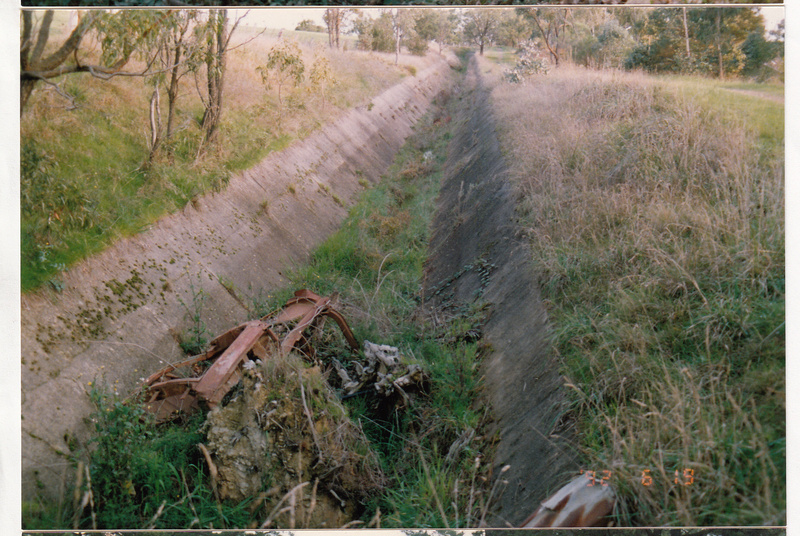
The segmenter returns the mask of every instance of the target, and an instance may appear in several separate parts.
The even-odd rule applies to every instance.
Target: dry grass
[[[495,84],[494,95],[504,149],[524,197],[523,209],[554,330],[554,342],[574,397],[574,409],[588,470],[609,470],[621,497],[617,523],[625,525],[785,524],[784,231],[784,176],[781,126],[736,112],[738,96],[726,96],[732,103],[709,106],[701,82],[691,87],[661,85],[641,75],[559,68],[522,86],[499,83],[499,67],[484,63],[482,69]]]

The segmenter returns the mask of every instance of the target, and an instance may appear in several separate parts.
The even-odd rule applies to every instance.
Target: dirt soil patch
[[[450,146],[443,185],[439,198],[425,280],[425,293],[428,307],[455,310],[474,304],[487,306],[489,314],[483,329],[483,368],[485,396],[494,416],[493,430],[499,437],[493,473],[508,482],[487,524],[496,527],[519,526],[547,496],[571,479],[578,469],[575,455],[569,452],[570,429],[559,421],[567,403],[557,364],[549,353],[547,320],[528,250],[516,218],[516,194],[502,157],[489,102],[489,90],[483,85],[477,61],[473,58],[458,96],[463,102],[460,117],[453,118],[461,124]],[[500,469],[507,465],[511,467],[501,476]]]
[[[225,191],[200,198],[179,213],[166,217],[138,236],[122,239],[110,249],[71,268],[63,275],[64,291],[43,290],[23,296],[21,305],[22,491],[25,500],[40,496],[54,500],[72,476],[71,454],[81,450],[90,433],[85,420],[92,410],[87,391],[89,383],[104,383],[124,397],[151,372],[185,357],[180,346],[192,326],[198,297],[204,297],[203,322],[208,334],[218,334],[247,319],[255,296],[263,290],[282,287],[282,270],[305,260],[311,251],[341,224],[349,204],[387,169],[413,127],[446,81],[450,65],[443,59],[348,113],[310,137],[268,157],[258,165],[232,178]]]

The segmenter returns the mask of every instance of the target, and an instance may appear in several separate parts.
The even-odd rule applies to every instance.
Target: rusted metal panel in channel
[[[287,353],[295,349],[312,358],[315,354],[307,333],[313,326],[319,326],[325,316],[333,318],[342,331],[348,343],[354,351],[358,351],[359,345],[343,316],[331,306],[334,297],[323,297],[305,289],[297,291],[281,311],[234,327],[211,341],[208,351],[176,364],[172,364],[151,375],[145,382],[148,392],[146,407],[160,421],[168,420],[179,413],[190,413],[199,409],[201,400],[213,407],[221,402],[224,397],[241,379],[241,366],[251,353],[251,359],[268,359],[271,352]],[[191,367],[194,376],[180,377],[175,371]],[[199,365],[206,360],[214,363],[203,373]],[[288,331],[281,340],[275,333]]]
[[[247,323],[245,328],[208,370],[202,377],[195,390],[200,397],[204,399],[212,406],[217,404],[232,386],[228,386],[228,380],[234,375],[239,364],[246,356],[248,352],[263,335],[269,326],[260,320]],[[227,389],[222,392],[226,385]]]

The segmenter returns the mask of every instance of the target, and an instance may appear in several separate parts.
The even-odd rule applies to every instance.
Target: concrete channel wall
[[[306,259],[313,248],[338,228],[350,205],[367,184],[378,181],[434,97],[448,82],[449,65],[443,60],[375,97],[369,104],[352,110],[305,140],[271,155],[255,167],[232,177],[226,190],[199,198],[180,212],[164,218],[138,235],[124,239],[106,251],[75,266],[64,274],[64,291],[57,293],[47,289],[23,296],[21,306],[22,488],[23,500],[40,495],[56,500],[73,473],[67,456],[79,450],[89,436],[87,418],[92,409],[87,393],[91,382],[105,384],[124,396],[137,386],[142,378],[165,365],[183,358],[178,341],[192,324],[187,312],[194,309],[193,299],[204,294],[203,320],[210,334],[218,334],[246,319],[251,298],[260,290],[267,291],[283,283],[282,271]]]
[[[499,438],[493,460],[493,478],[508,482],[498,486],[498,498],[486,520],[489,527],[518,527],[552,493],[572,478],[578,471],[575,453],[569,450],[571,429],[562,430],[560,419],[566,409],[563,381],[549,347],[547,315],[541,299],[529,249],[517,219],[517,194],[502,156],[490,103],[490,90],[485,87],[477,57],[472,57],[459,97],[462,101],[456,121],[460,125],[450,144],[441,191],[439,195],[426,271],[426,294],[429,306],[457,310],[477,304],[489,313],[483,326],[482,374],[484,398],[491,409],[493,422],[488,434]]]

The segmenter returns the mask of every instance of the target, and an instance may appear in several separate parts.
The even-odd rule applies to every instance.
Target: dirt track
[[[486,395],[494,416],[494,428],[500,439],[493,466],[495,476],[505,464],[511,467],[503,476],[508,484],[488,524],[495,527],[519,526],[547,496],[569,480],[568,472],[577,470],[574,456],[567,451],[566,432],[559,430],[558,418],[564,410],[563,381],[548,351],[546,317],[526,245],[518,236],[519,230],[515,215],[516,197],[502,158],[489,103],[489,90],[483,86],[477,61],[473,57],[461,93],[461,116],[453,119],[463,122],[451,143],[438,205],[426,276],[427,294],[433,307],[455,307],[481,300],[489,305],[490,315],[484,328],[484,382]],[[448,282],[447,292],[440,291]]]
[[[431,100],[447,81],[448,64],[444,60],[379,95],[367,105],[355,109],[307,139],[269,157],[255,167],[233,178],[225,192],[205,196],[182,212],[163,219],[149,229],[70,269],[64,276],[65,289],[61,294],[45,290],[23,296],[21,306],[22,367],[21,379],[22,413],[22,495],[25,500],[40,494],[56,499],[65,479],[72,478],[67,455],[85,443],[88,429],[85,419],[92,410],[86,392],[90,382],[105,381],[124,395],[140,383],[140,378],[183,356],[177,339],[191,324],[181,301],[191,307],[193,295],[201,289],[207,296],[203,319],[210,334],[220,333],[246,317],[248,301],[257,290],[280,287],[282,270],[305,259],[314,247],[336,229],[346,214],[347,208],[367,183],[377,181],[390,164],[416,121],[424,114]]]

